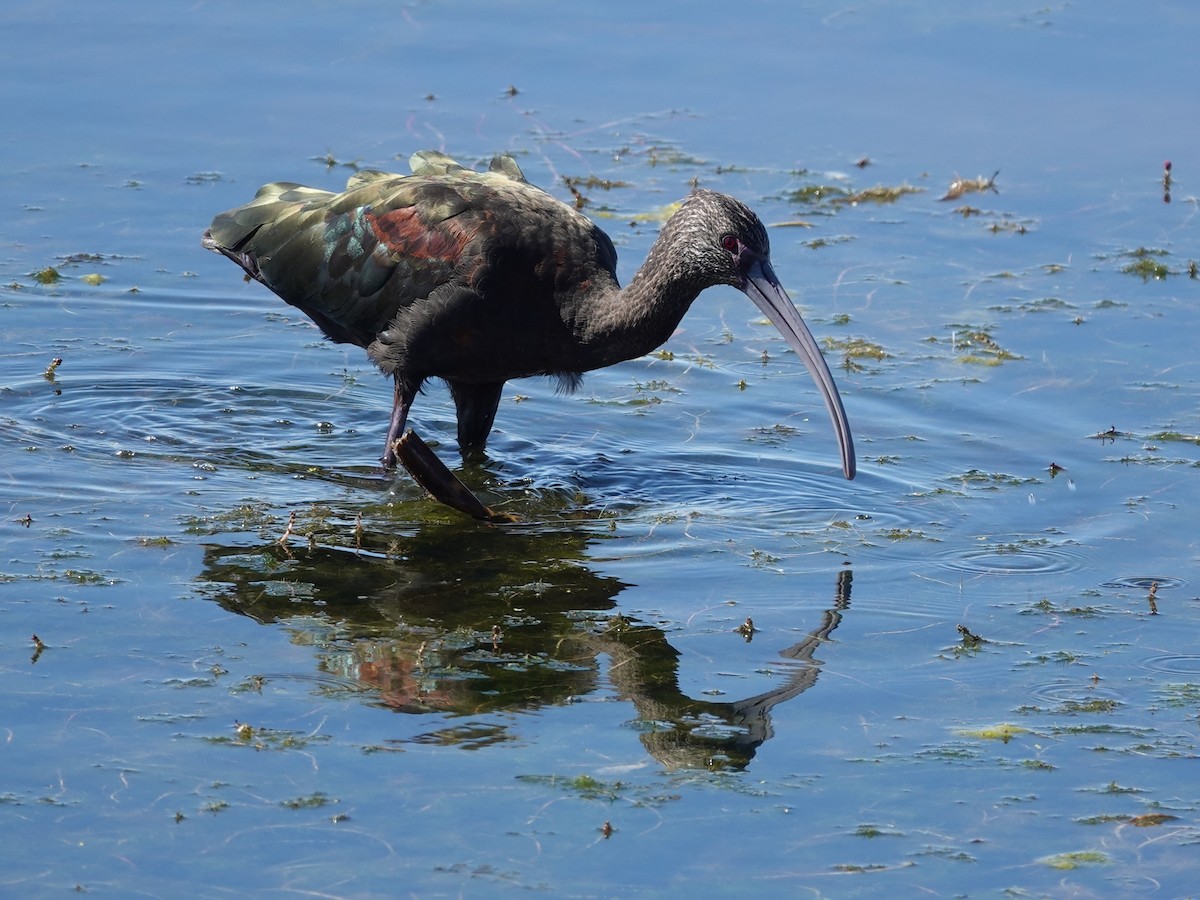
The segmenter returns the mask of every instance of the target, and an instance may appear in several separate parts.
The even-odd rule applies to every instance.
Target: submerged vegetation
[[[1126,274],[1132,274],[1141,278],[1144,282],[1152,280],[1162,280],[1173,273],[1162,259],[1169,255],[1166,250],[1151,249],[1140,247],[1121,255],[1132,260],[1121,267],[1121,271]]]
[[[1008,361],[1023,359],[1022,357],[1000,345],[993,336],[990,329],[971,325],[953,324],[946,327],[951,330],[950,341],[953,351],[957,353],[958,362],[971,365],[996,366]]]
[[[905,183],[890,186],[881,185],[855,190],[841,185],[827,184],[809,184],[788,192],[787,199],[792,203],[804,206],[814,211],[832,212],[844,207],[853,207],[866,204],[879,205],[893,204],[908,195],[922,193],[926,189]]]

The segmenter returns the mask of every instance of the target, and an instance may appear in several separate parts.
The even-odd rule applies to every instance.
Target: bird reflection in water
[[[319,669],[352,692],[366,690],[374,702],[403,713],[472,715],[471,724],[448,720],[446,727],[407,737],[401,741],[480,745],[513,739],[511,724],[487,719],[489,712],[536,709],[611,690],[633,706],[645,728],[639,736],[647,751],[667,768],[744,768],[772,735],[772,709],[813,687],[820,673],[819,648],[828,641],[850,604],[852,572],[838,570],[832,600],[803,639],[780,652],[779,686],[746,699],[717,701],[689,697],[679,687],[679,654],[661,628],[616,611],[616,598],[628,585],[588,568],[585,549],[595,536],[579,531],[464,529],[449,547],[441,527],[406,538],[404,560],[316,543],[290,549],[274,543],[254,548],[209,545],[199,587],[224,607],[264,623],[292,627],[316,617],[336,623],[335,640],[317,644]],[[277,589],[279,582],[308,586],[300,596]]]

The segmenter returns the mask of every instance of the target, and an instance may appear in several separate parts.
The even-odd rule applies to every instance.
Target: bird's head
[[[753,211],[733,197],[709,190],[696,189],[684,200],[681,208],[670,223],[673,229],[684,233],[677,246],[686,247],[694,266],[702,273],[703,280],[712,285],[725,284],[744,290],[753,271],[764,263],[769,267],[769,239],[765,228]]]
[[[787,342],[799,356],[816,382],[832,419],[839,444],[845,477],[853,478],[856,471],[855,455],[847,418],[835,383],[818,345],[774,272],[769,255],[769,239],[765,228],[756,214],[734,197],[707,190],[693,190],[670,223],[684,233],[677,236],[676,246],[685,247],[697,274],[708,285],[728,284],[744,292],[779,330]]]

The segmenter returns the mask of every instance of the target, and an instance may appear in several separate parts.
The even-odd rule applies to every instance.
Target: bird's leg
[[[397,459],[396,448],[398,442],[402,436],[413,394],[402,387],[399,376],[394,376],[394,403],[384,451],[381,460],[384,467],[389,469],[394,468]]]
[[[469,383],[458,381],[448,381],[456,405],[458,425],[458,439],[461,451],[466,455],[471,451],[482,450],[493,425],[504,383]]]

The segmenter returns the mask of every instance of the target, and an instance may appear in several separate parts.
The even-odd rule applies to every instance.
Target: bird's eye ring
[[[724,249],[731,253],[736,253],[739,248],[739,241],[733,234],[727,234],[721,238],[721,244]]]

